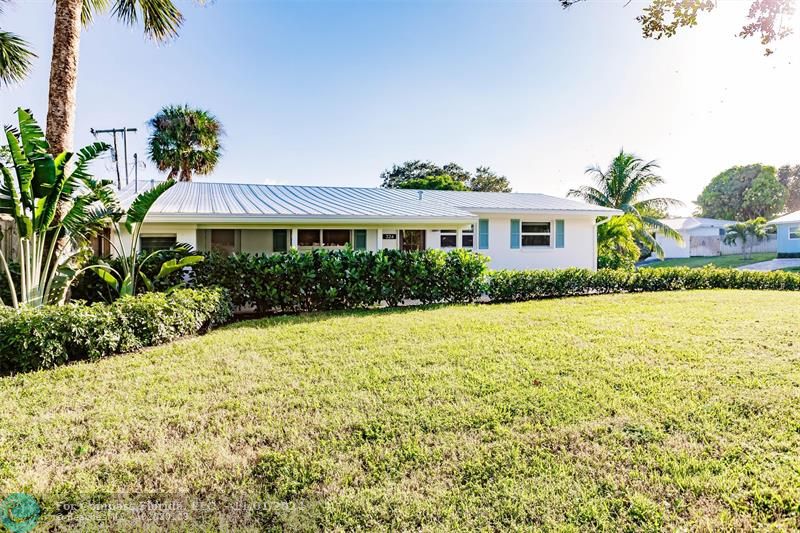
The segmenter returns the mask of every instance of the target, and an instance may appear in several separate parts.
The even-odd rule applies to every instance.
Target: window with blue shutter
[[[511,229],[510,232],[510,249],[520,249],[520,219],[511,219],[510,224]]]
[[[365,250],[367,247],[366,242],[367,238],[366,234],[367,234],[366,230],[360,229],[362,230],[354,230],[354,244],[355,244],[354,248],[357,250]]]
[[[488,219],[480,219],[478,224],[479,230],[479,249],[489,249],[489,223]]]
[[[564,248],[565,239],[564,236],[564,220],[559,219],[555,221],[556,223],[556,231],[555,248]]]

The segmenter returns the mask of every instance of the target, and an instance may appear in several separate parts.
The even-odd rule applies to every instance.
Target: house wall
[[[715,227],[702,227],[689,230],[683,230],[679,232],[683,238],[683,243],[679,244],[676,240],[662,235],[656,235],[656,240],[661,246],[665,253],[665,258],[687,258],[691,256],[700,256],[708,254],[697,253],[697,250],[692,251],[691,246],[692,237],[696,238],[705,237],[720,240],[719,249],[719,254],[712,255],[721,255],[742,254],[741,242],[734,245],[727,245],[723,243],[719,232],[721,228]],[[760,252],[775,252],[778,248],[778,244],[777,239],[773,236],[769,236],[768,238],[760,242],[754,244],[752,251],[757,253]]]
[[[800,254],[800,239],[791,239],[789,236],[790,228],[793,227],[800,226],[798,223],[792,223],[788,224],[779,224],[776,226],[777,230],[777,253],[783,253]]]
[[[596,265],[596,230],[593,216],[550,216],[517,214],[509,215],[486,214],[475,216],[474,249],[490,257],[489,267],[493,269],[540,269],[577,267],[594,269]],[[440,248],[441,229],[463,230],[469,227],[452,225],[424,226],[411,224],[400,226],[380,225],[380,227],[321,225],[286,226],[266,225],[254,227],[246,227],[220,224],[213,227],[239,230],[237,241],[241,252],[254,253],[272,253],[272,229],[323,229],[342,228],[367,230],[367,250],[388,249],[398,249],[400,229],[420,229],[426,231],[426,248]],[[186,242],[201,251],[210,250],[210,229],[209,225],[185,224],[146,224],[142,229],[141,235],[175,235],[178,242]],[[532,222],[551,222],[551,244],[547,247],[529,247],[511,248],[511,218]],[[487,219],[489,223],[489,247],[485,250],[479,250],[478,219]],[[564,248],[556,248],[555,224],[556,219],[564,220]],[[388,234],[395,235],[396,239],[383,239]]]

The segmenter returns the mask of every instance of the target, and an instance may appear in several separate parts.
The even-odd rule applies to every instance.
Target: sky
[[[701,16],[700,25],[661,41],[645,40],[635,19],[645,4],[620,1],[588,2],[563,11],[556,0],[524,1],[302,1],[218,0],[204,6],[176,0],[186,19],[178,38],[161,46],[145,39],[140,27],[127,27],[105,15],[82,33],[79,69],[76,147],[94,140],[89,130],[126,126],[139,129],[127,139],[131,174],[133,152],[140,155],[139,177],[146,180],[161,176],[146,156],[147,122],[165,104],[185,104],[210,110],[225,126],[224,153],[213,174],[195,179],[208,181],[378,187],[380,172],[396,163],[416,159],[458,163],[469,170],[483,164],[508,177],[514,190],[564,196],[570,188],[587,183],[586,166],[607,164],[620,148],[659,162],[665,182],[651,195],[674,197],[687,203],[672,214],[690,214],[692,201],[713,177],[730,166],[760,162],[777,166],[800,163],[796,126],[800,121],[800,33],[780,42],[768,58],[757,40],[736,38],[750,1],[720,0],[718,10]],[[0,16],[0,27],[26,37],[38,54],[31,77],[16,87],[0,89],[0,121],[13,124],[16,107],[28,107],[45,124],[54,6],[50,0],[16,0]],[[114,177],[113,165],[109,158],[95,168],[96,175]]]

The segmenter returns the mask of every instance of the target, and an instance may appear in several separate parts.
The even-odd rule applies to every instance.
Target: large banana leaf
[[[133,225],[142,223],[153,204],[157,201],[160,196],[170,188],[175,185],[176,181],[171,179],[160,183],[148,190],[140,194],[136,197],[127,211],[124,224],[130,234],[133,230]]]
[[[185,267],[197,264],[201,262],[205,259],[203,255],[193,255],[184,257],[179,260],[173,259],[167,261],[163,263],[157,276],[157,280],[163,278],[178,270],[185,268]]]

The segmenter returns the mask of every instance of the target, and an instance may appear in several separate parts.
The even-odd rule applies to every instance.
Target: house
[[[777,230],[777,251],[778,257],[800,257],[800,211],[795,211],[768,222],[768,225],[775,225]]]
[[[489,256],[491,269],[563,268],[568,267],[596,268],[596,228],[598,217],[609,217],[621,211],[541,194],[405,190],[378,188],[297,186],[194,182],[179,182],[160,197],[151,209],[142,228],[139,245],[141,249],[163,248],[179,242],[187,243],[202,251],[277,253],[293,248],[303,251],[317,248],[334,249],[349,245],[358,250],[398,249],[407,250],[468,248]],[[135,195],[130,187],[121,194],[123,204],[129,203]]]
[[[683,239],[682,243],[664,235],[656,234],[656,240],[661,246],[665,254],[665,258],[682,258],[738,254],[742,252],[740,242],[729,246],[723,242],[727,227],[736,221],[696,217],[684,217],[679,218],[660,219],[662,223],[677,231]],[[772,237],[754,245],[753,252],[766,252],[775,251],[776,247],[775,237]]]

